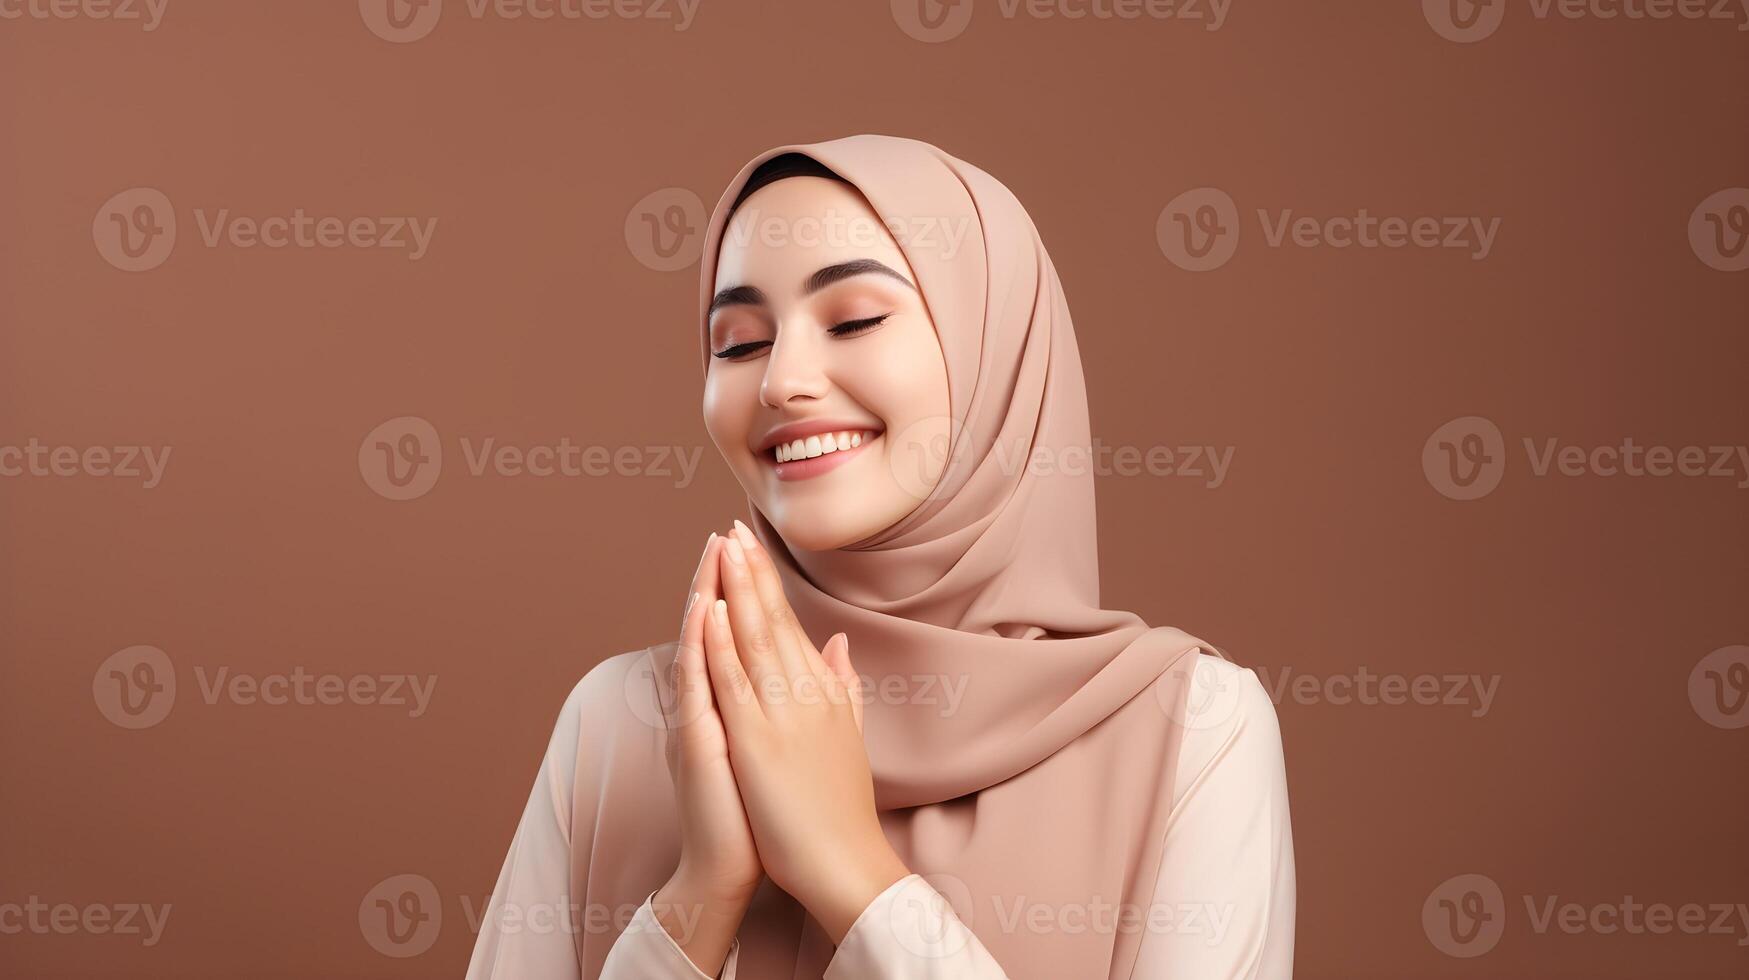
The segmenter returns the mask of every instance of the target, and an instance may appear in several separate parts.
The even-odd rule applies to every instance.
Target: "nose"
[[[770,408],[779,409],[795,399],[818,399],[825,396],[830,386],[820,352],[806,327],[796,325],[788,329],[779,329],[770,351],[760,390],[761,401]]]

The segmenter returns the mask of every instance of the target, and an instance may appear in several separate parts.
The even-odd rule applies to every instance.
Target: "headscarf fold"
[[[861,134],[824,142],[773,147],[750,159],[725,189],[705,230],[700,289],[701,320],[714,293],[717,257],[735,200],[755,168],[780,153],[804,153],[852,183],[896,237],[934,323],[948,369],[949,419],[934,420],[940,477],[907,517],[865,540],[828,552],[792,551],[750,500],[751,526],[778,563],[788,600],[816,644],[842,630],[866,687],[865,736],[883,829],[902,859],[940,891],[1012,978],[1128,978],[1140,938],[1133,929],[1032,932],[997,912],[1021,904],[1063,908],[1129,903],[1144,912],[1152,899],[1187,703],[1189,669],[1202,642],[1174,628],[1151,628],[1135,614],[1100,607],[1089,417],[1080,357],[1061,281],[1029,215],[1010,191],[988,173],[923,141]],[[741,929],[741,978],[817,979],[833,952],[821,929],[792,899],[766,882]],[[586,862],[576,884],[586,888],[604,877]],[[701,323],[701,359],[709,368],[708,324]]]

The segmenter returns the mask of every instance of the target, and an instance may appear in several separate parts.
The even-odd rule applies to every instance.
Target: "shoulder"
[[[649,649],[640,649],[612,655],[590,668],[572,687],[559,710],[546,755],[553,779],[569,784],[579,770],[579,752],[592,754],[604,747],[624,742],[627,736],[652,736],[665,728],[654,682]],[[582,759],[584,771],[591,768],[589,758]]]
[[[1213,779],[1272,785],[1285,776],[1285,764],[1281,732],[1274,702],[1255,671],[1218,656],[1198,651],[1190,670],[1189,689],[1178,719],[1183,734],[1174,796],[1181,799],[1195,784]]]
[[[574,685],[561,708],[555,734],[563,732],[576,736],[612,737],[621,732],[646,733],[666,729],[654,676],[655,666],[651,648],[621,652],[606,658],[587,671]]]

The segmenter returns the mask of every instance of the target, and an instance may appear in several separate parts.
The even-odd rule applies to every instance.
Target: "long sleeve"
[[[580,972],[571,930],[557,925],[569,922],[569,891],[571,804],[583,686],[579,682],[563,705],[484,916],[466,975],[467,980],[578,980]]]
[[[572,796],[586,683],[579,682],[563,706],[486,911],[466,975],[467,980],[578,980],[580,974],[570,917],[571,818]],[[610,950],[600,980],[712,980],[692,963],[658,923],[648,896]],[[720,980],[733,980],[739,942],[733,943]]]
[[[651,901],[653,892],[639,908],[625,930],[615,941],[604,965],[601,980],[712,980],[709,976],[698,969],[662,927],[655,915]],[[734,980],[738,961],[739,941],[735,938],[732,942],[718,980]]]
[[[1163,857],[1154,901],[1157,909],[1170,912],[1170,928],[1145,932],[1134,972],[1135,978],[1195,978],[1199,980],[1288,980],[1292,975],[1296,886],[1283,750],[1275,708],[1254,671],[1199,653],[1197,688],[1210,692],[1186,732],[1175,783],[1175,805],[1168,819]]]
[[[1224,660],[1198,653],[1198,708],[1186,730],[1174,782],[1174,805],[1167,823],[1163,859],[1132,976],[1138,980],[1288,980],[1292,974],[1295,880],[1284,761],[1275,710],[1256,674]],[[869,904],[850,929],[824,974],[827,980],[1006,980],[1006,973],[928,881],[915,874],[896,882]]]

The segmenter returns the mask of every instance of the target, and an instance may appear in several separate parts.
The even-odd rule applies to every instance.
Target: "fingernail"
[[[718,599],[712,604],[711,613],[714,620],[720,625],[726,624],[727,608],[726,601],[722,599]]]
[[[732,562],[738,565],[745,565],[745,556],[740,543],[733,537],[726,537],[726,543],[727,551]]]
[[[717,536],[718,535],[713,530],[707,538],[706,547],[707,549]]]
[[[735,534],[745,548],[752,549],[759,547],[755,537],[751,532],[742,522],[738,520],[734,520]]]

